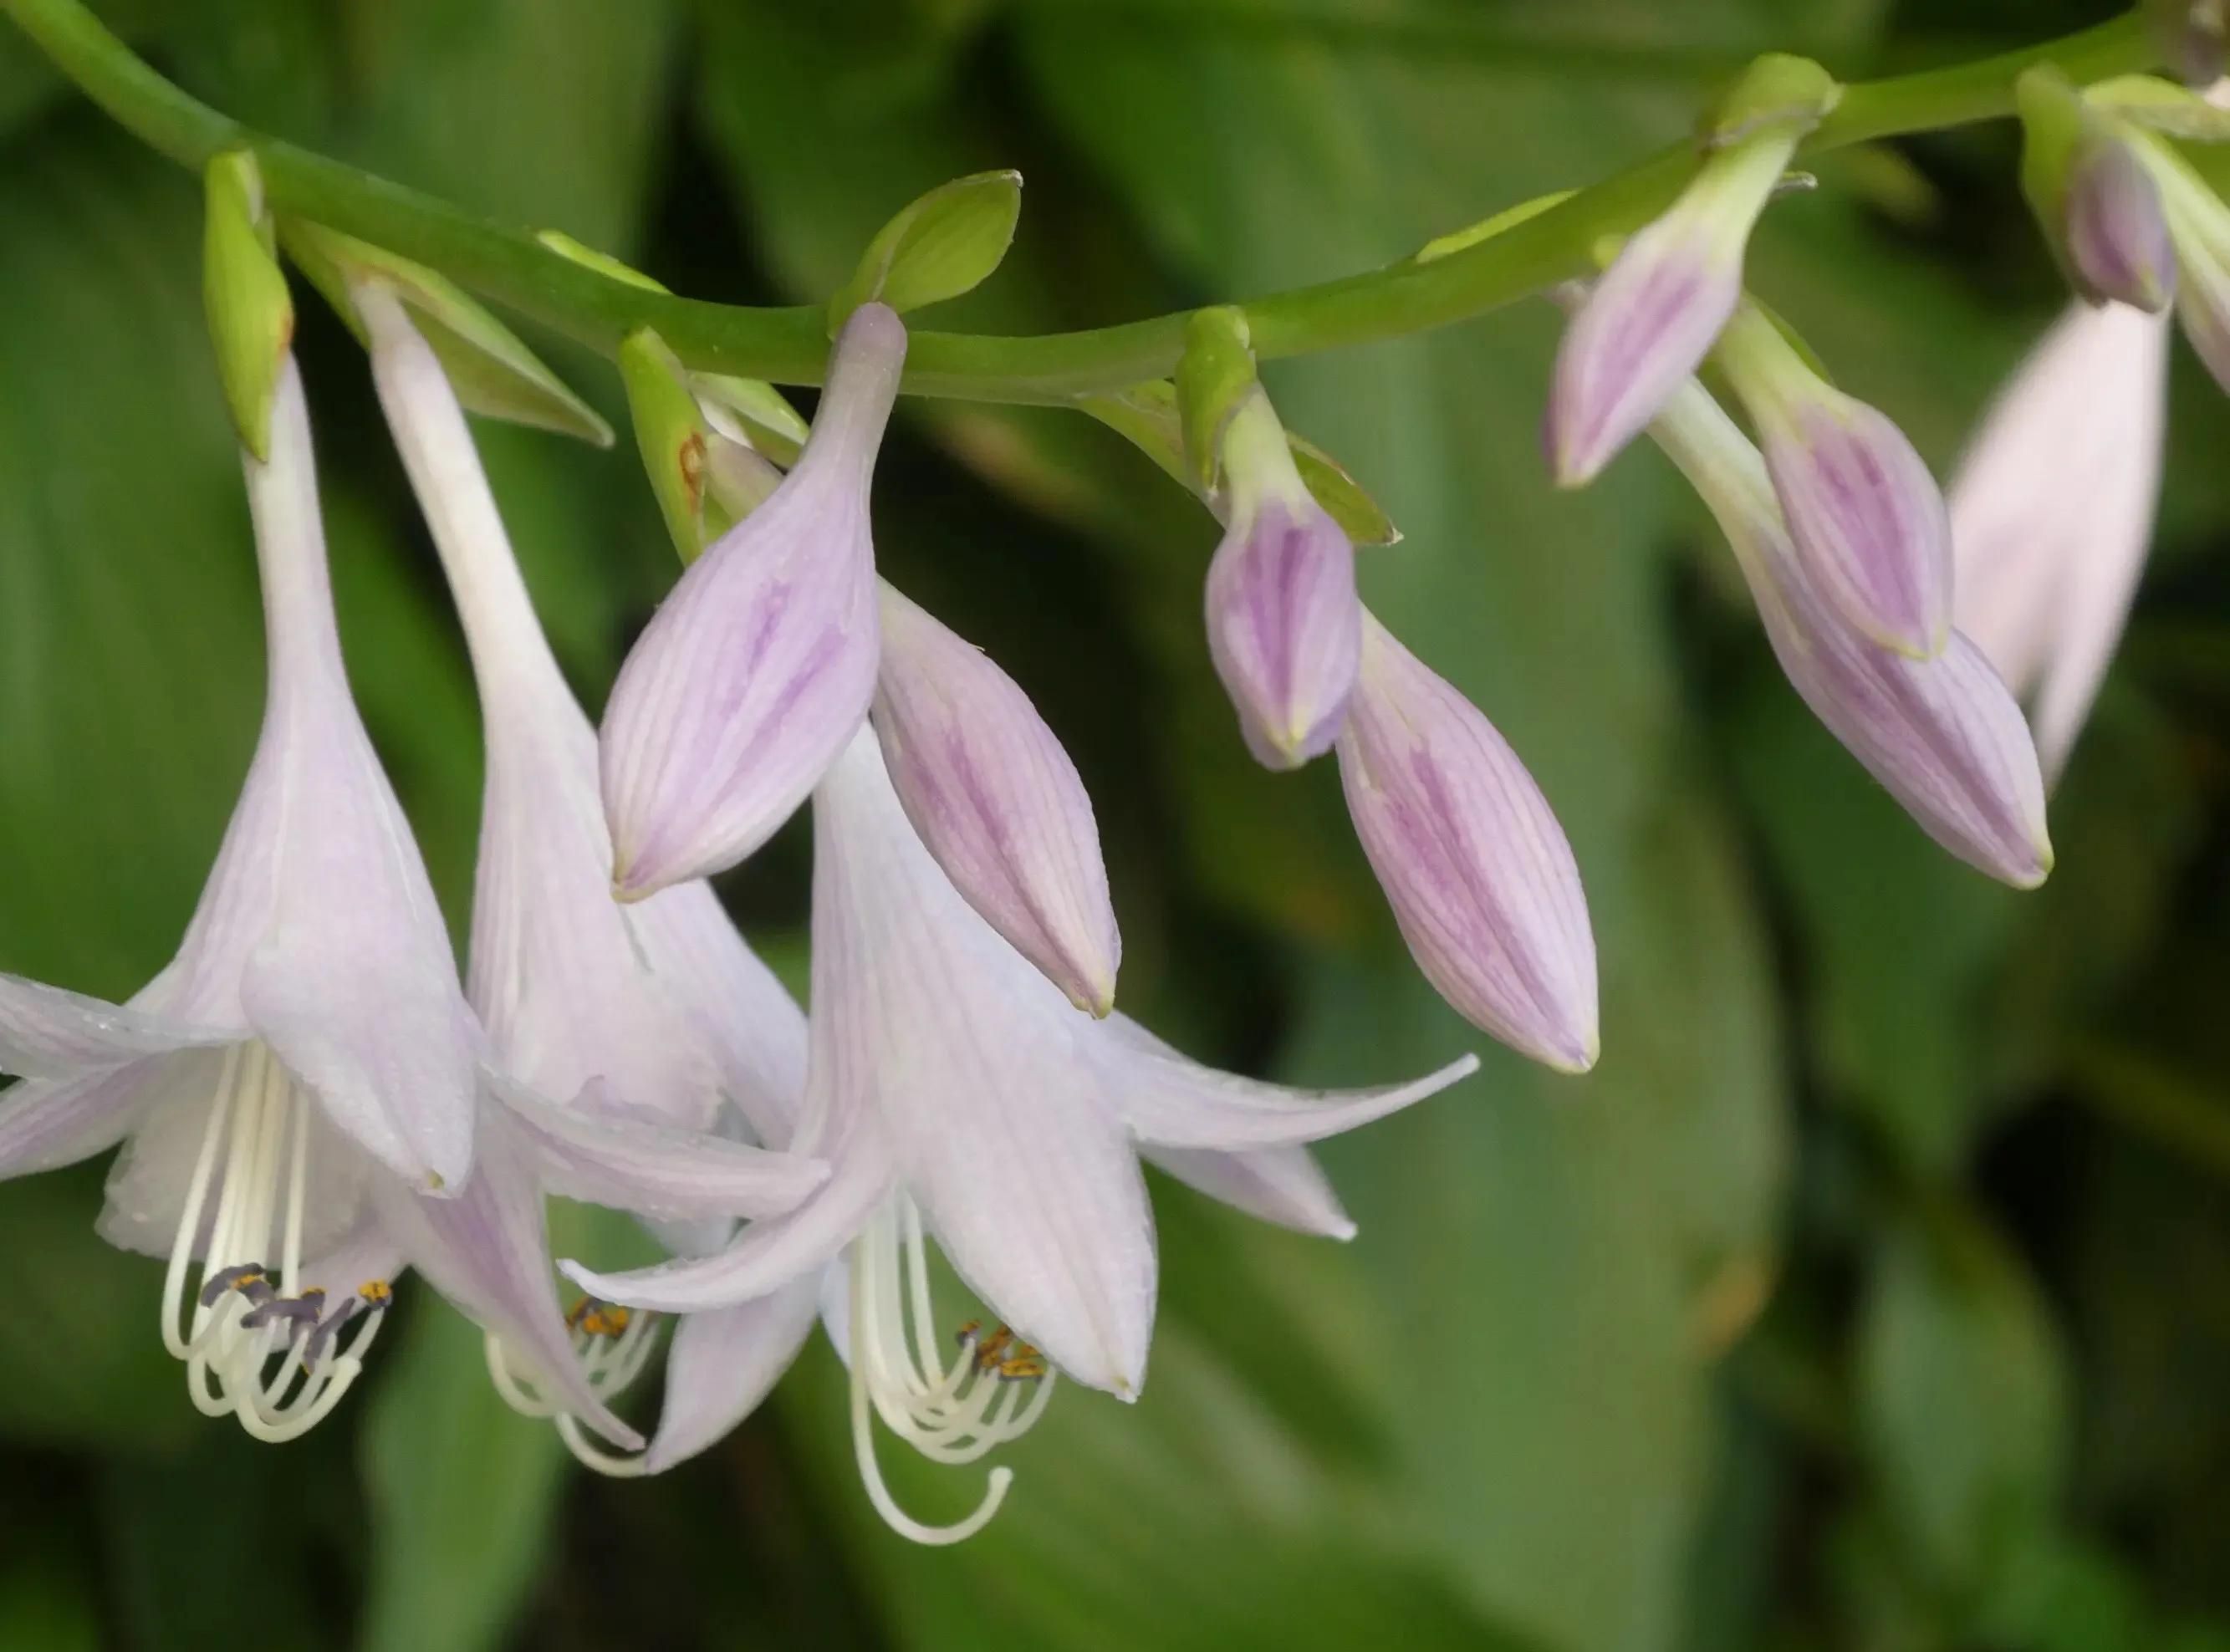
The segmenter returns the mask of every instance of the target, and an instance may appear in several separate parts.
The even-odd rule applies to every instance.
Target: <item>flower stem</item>
[[[828,359],[822,307],[757,308],[712,304],[648,291],[599,273],[544,246],[531,234],[248,130],[164,80],[76,0],[0,0],[0,6],[92,100],[153,149],[194,169],[228,147],[254,149],[273,205],[412,258],[609,356],[634,330],[653,327],[688,366],[796,384],[818,383]],[[1664,208],[1687,177],[1692,151],[1679,144],[1498,235],[1430,262],[1410,258],[1375,271],[1244,302],[1254,345],[1262,356],[1291,356],[1408,335],[1481,315],[1588,269],[1602,238],[1630,232]],[[1168,374],[1182,352],[1188,313],[1180,312],[1109,327],[1030,337],[916,331],[903,387],[914,394],[1011,402],[1061,402]],[[1808,153],[2010,113],[2013,80],[2027,67],[2052,62],[2079,80],[2151,67],[2156,55],[2140,18],[2131,16],[2036,47],[1950,67],[1853,85],[1804,147]]]

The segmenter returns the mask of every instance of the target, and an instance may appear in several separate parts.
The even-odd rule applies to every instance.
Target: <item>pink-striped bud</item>
[[[1468,1020],[1528,1056],[1563,1071],[1585,1071],[1599,1054],[1596,957],[1583,893],[1572,851],[1548,803],[1517,755],[1479,710],[1365,614],[1360,678],[1337,748],[1343,786],[1357,831],[1417,964],[1443,997]]]
[[[953,884],[983,917],[1078,1006],[1102,1017],[1112,1007],[1121,947],[1092,805],[1072,761],[1019,687],[985,655],[886,584],[881,594],[882,662],[872,719],[893,784],[916,832]]]
[[[1952,562],[1947,510],[1931,472],[1898,427],[1882,413],[1827,384],[1763,312],[1746,302],[1729,325],[1715,358],[1752,420],[1795,547],[1814,583],[1841,617],[1868,640],[1915,658],[1932,658],[1949,640],[1952,594]]]
[[[1331,747],[1355,683],[1362,628],[1353,546],[1303,482],[1268,398],[1257,388],[1231,414],[1220,448],[1229,524],[1208,573],[1205,598],[1208,633],[1214,664],[1237,711],[1243,736],[1258,761],[1276,770],[1299,767]]]
[[[692,564],[628,656],[612,693],[601,737],[603,794],[615,847],[614,890],[628,899],[732,866],[757,848],[796,809],[862,722],[874,690],[877,665],[877,595],[867,502],[873,463],[896,395],[906,336],[894,312],[878,304],[855,311],[835,344],[820,415],[798,464],[763,504]]]

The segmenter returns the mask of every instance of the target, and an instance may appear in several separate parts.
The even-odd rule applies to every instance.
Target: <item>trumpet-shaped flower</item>
[[[2072,305],[2019,368],[1989,410],[1963,460],[1948,494],[1957,563],[1956,621],[2031,708],[2031,719],[2046,774],[2060,772],[2092,704],[2125,623],[2151,539],[2165,435],[2169,328],[2164,319],[2118,305]]]
[[[897,1508],[875,1464],[873,1417],[938,1461],[972,1461],[1030,1426],[1054,1370],[1127,1398],[1144,1379],[1155,1295],[1157,1257],[1138,1158],[1170,1154],[1172,1172],[1242,1207],[1316,1231],[1346,1232],[1345,1221],[1299,1146],[1382,1116],[1453,1083],[1477,1065],[1467,1057],[1425,1078],[1379,1090],[1313,1095],[1246,1080],[1191,1064],[1119,1015],[1097,1021],[1078,1012],[968,903],[925,850],[897,797],[873,738],[862,731],[816,794],[813,1006],[804,1121],[794,1147],[830,1160],[830,1180],[792,1214],[753,1225],[724,1252],[611,1276],[566,1263],[567,1272],[599,1297],[680,1313],[763,1298],[759,1334],[802,1334],[814,1275],[834,1262],[843,1276],[839,1342],[850,1357],[854,1443],[871,1498],[893,1527],[921,1541],[952,1541],[982,1527],[1010,1481],[1002,1468],[974,1514],[951,1527],[925,1527]],[[931,1321],[927,1252],[932,1237],[1002,1327],[964,1327],[955,1356]]]
[[[422,862],[350,697],[328,585],[306,404],[291,361],[279,376],[267,462],[245,460],[265,595],[270,678],[262,736],[216,865],[177,957],[126,1007],[0,977],[0,1070],[26,1076],[0,1099],[0,1173],[21,1174],[86,1158],[122,1140],[100,1230],[114,1244],[168,1257],[161,1334],[188,1370],[193,1403],[266,1440],[293,1437],[326,1415],[354,1380],[402,1264],[416,1265],[466,1311],[522,1349],[577,1414],[623,1443],[635,1437],[576,1376],[551,1295],[546,1257],[527,1257],[514,1192],[531,1167],[578,1183],[605,1163],[639,1163],[645,1144],[623,1128],[579,1125],[502,1081],[486,1063],[484,1036],[465,1000]]]
[[[1782,668],[1814,713],[1938,844],[1979,869],[2019,888],[2040,884],[2052,865],[2036,753],[2017,705],[1980,650],[1956,632],[1937,657],[1920,661],[1872,645],[1853,633],[1822,594],[1807,562],[1795,552],[1761,456],[1709,394],[1692,381],[1671,398],[1651,434],[1692,484],[1730,539]]]
[[[1228,530],[1211,562],[1205,589],[1207,628],[1214,665],[1238,713],[1242,735],[1257,760],[1275,770],[1295,768],[1331,749],[1358,670],[1362,617],[1352,543],[1303,482],[1267,395],[1256,388],[1232,412],[1221,442],[1220,463],[1228,508]]]
[[[467,992],[505,1070],[519,1082],[570,1105],[541,1111],[545,1149],[535,1162],[503,1166],[521,1269],[551,1284],[538,1175],[545,1187],[635,1211],[682,1244],[725,1241],[737,1215],[763,1215],[793,1206],[823,1178],[825,1167],[694,1134],[741,1129],[762,1142],[789,1139],[804,1070],[804,1020],[788,994],[744,942],[701,880],[674,886],[628,906],[615,903],[609,888],[610,843],[598,798],[596,737],[543,635],[454,394],[435,356],[392,295],[370,286],[355,294],[371,339],[376,383],[457,601],[483,706],[488,759]],[[602,1396],[624,1387],[652,1350],[650,1320],[590,1307],[568,1324],[583,1386]],[[536,1379],[532,1347],[525,1372],[504,1334],[490,1330],[489,1362],[506,1397],[537,1414],[553,1414],[572,1450],[601,1468],[622,1462],[585,1439],[560,1390]],[[607,1149],[590,1161],[578,1153],[583,1141]]]
[[[903,325],[887,306],[868,303],[852,314],[834,348],[823,405],[798,464],[760,505],[705,553],[654,617],[623,666],[607,709],[601,744],[603,799],[616,849],[611,885],[626,900],[732,865],[756,850],[797,807],[866,716],[877,682],[877,595],[867,507],[873,467],[895,396],[906,342]]]
[[[1595,951],[1577,868],[1566,839],[1546,800],[1513,751],[1476,708],[1366,614],[1360,682],[1337,747],[1342,781],[1355,827],[1415,959],[1437,991],[1468,1020],[1531,1057],[1565,1071],[1585,1071],[1599,1054]]]

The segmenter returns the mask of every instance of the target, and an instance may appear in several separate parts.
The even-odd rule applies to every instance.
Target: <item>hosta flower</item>
[[[2071,307],[2021,366],[1985,416],[1948,494],[1957,562],[1956,621],[2030,706],[2039,752],[2048,775],[2061,770],[2098,690],[2128,615],[2150,541],[2160,481],[2166,415],[2168,327],[2164,319],[2116,305]]]
[[[1476,708],[1409,652],[1376,618],[1366,614],[1360,680],[1337,749],[1343,787],[1358,835],[1419,966],[1445,999],[1470,1021],[1532,1057],[1564,1070],[1585,1071],[1599,1054],[1595,952],[1577,867],[1565,837],[1546,800],[1513,751]]]
[[[1745,301],[1726,329],[1715,358],[1752,420],[1795,552],[1803,560],[1809,580],[1848,622],[1874,643],[1922,659],[1942,652],[1951,624],[1952,558],[1946,506],[1924,460],[1888,417],[1825,382],[1764,312]]]
[[[1357,592],[1354,550],[1344,531],[1312,495],[1294,464],[1284,431],[1265,393],[1256,388],[1232,412],[1219,449],[1228,526],[1211,562],[1205,589],[1207,628],[1214,665],[1236,710],[1247,747],[1266,767],[1294,768],[1331,748],[1354,685],[1359,657],[1362,609]]]
[[[851,315],[835,346],[821,412],[798,464],[760,505],[703,555],[654,617],[623,666],[608,706],[601,742],[603,797],[615,845],[612,887],[628,900],[734,865],[758,847],[797,807],[866,715],[877,680],[877,594],[867,499],[873,464],[894,400],[906,342],[903,325],[888,307],[868,303]]]
[[[921,1541],[955,1541],[988,1520],[1009,1483],[1000,1469],[976,1512],[952,1527],[927,1527],[899,1511],[884,1485],[873,1451],[873,1417],[940,1462],[971,1461],[1030,1425],[1054,1371],[1127,1398],[1144,1380],[1156,1289],[1156,1252],[1138,1158],[1171,1155],[1171,1171],[1245,1208],[1312,1231],[1344,1232],[1346,1223],[1297,1145],[1357,1126],[1444,1088],[1475,1068],[1470,1057],[1409,1084],[1322,1096],[1256,1083],[1190,1064],[1121,1016],[1085,1017],[967,903],[925,850],[897,798],[873,736],[860,733],[816,793],[813,1000],[805,1120],[794,1147],[831,1161],[830,1180],[794,1213],[753,1225],[720,1254],[616,1276],[565,1265],[597,1297],[680,1313],[764,1298],[757,1347],[803,1331],[816,1272],[837,1263],[858,1457],[872,1500],[893,1527]],[[1002,1325],[951,1327],[934,1323],[927,1255],[932,1238]]]
[[[567,1108],[543,1109],[544,1152],[510,1170],[519,1244],[548,1289],[551,1279],[538,1190],[532,1184],[635,1211],[681,1246],[724,1243],[736,1217],[790,1208],[822,1180],[823,1167],[686,1133],[740,1130],[760,1142],[788,1140],[804,1076],[804,1021],[790,996],[745,944],[703,882],[686,883],[624,906],[609,891],[610,842],[598,798],[596,734],[565,682],[537,620],[456,398],[436,357],[393,298],[374,287],[358,290],[380,395],[449,579],[471,654],[486,723],[487,776],[467,992],[506,1072]],[[651,1349],[649,1318],[588,1305],[570,1318],[583,1385],[602,1395],[623,1388]],[[489,1361],[506,1394],[525,1409],[553,1413],[575,1451],[606,1467],[614,1461],[583,1437],[577,1421],[493,1330]],[[632,1158],[577,1161],[568,1128],[610,1147],[632,1136]]]
[[[1937,842],[1977,868],[2020,888],[2040,884],[2051,867],[2041,780],[2034,749],[2016,704],[1979,649],[1955,631],[1940,655],[1920,661],[1872,645],[1853,633],[1826,598],[1805,560],[1795,552],[1761,456],[1710,395],[1692,381],[1671,398],[1651,434],[1695,487],[1730,539],[1782,668],[1814,713]]]
[[[537,1235],[543,1185],[597,1197],[679,1157],[667,1141],[627,1127],[568,1117],[496,1074],[461,987],[423,864],[349,696],[328,585],[306,414],[298,373],[289,362],[278,382],[267,463],[246,462],[267,611],[270,684],[261,739],[216,863],[177,958],[125,1007],[0,977],[0,1070],[26,1076],[0,1099],[0,1170],[16,1175],[82,1159],[124,1140],[100,1228],[111,1243],[168,1257],[162,1335],[187,1368],[194,1404],[266,1439],[291,1438],[326,1415],[354,1380],[402,1265],[413,1265],[525,1361],[570,1411],[619,1443],[638,1443],[577,1369]],[[693,1173],[729,1209],[763,1166],[724,1164],[692,1152]]]

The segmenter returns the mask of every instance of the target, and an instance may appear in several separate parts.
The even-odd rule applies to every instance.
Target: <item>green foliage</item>
[[[1064,1387],[991,1530],[959,1551],[916,1551],[884,1530],[855,1484],[840,1366],[822,1340],[736,1441],[656,1484],[593,1485],[487,1387],[478,1333],[412,1286],[362,1388],[310,1442],[264,1450],[195,1416],[154,1336],[156,1266],[98,1241],[96,1168],[0,1186],[11,1313],[1,1343],[0,1647],[324,1645],[1150,1649],[1347,1646],[1603,1652],[1987,1648],[2005,1652],[2209,1652],[2230,1624],[2230,1238],[2220,1194],[2230,1128],[2230,905],[2218,874],[2230,832],[2230,584],[2220,574],[2230,416],[2195,372],[2178,382],[2162,570],[2053,809],[2059,869],[2036,897],[2003,893],[1943,858],[1810,720],[1771,665],[1702,514],[1646,452],[1576,497],[1548,485],[1536,432],[1557,317],[1537,305],[1421,339],[1263,369],[1300,464],[1358,542],[1408,538],[1363,559],[1372,607],[1512,740],[1569,830],[1602,957],[1604,1060],[1578,1081],[1490,1051],[1482,1077],[1325,1154],[1362,1235],[1344,1248],[1264,1229],[1157,1180],[1164,1282],[1150,1381],[1135,1407]],[[101,9],[219,107],[507,221],[550,227],[693,296],[783,303],[944,302],[933,323],[1008,332],[1100,324],[1366,270],[1692,133],[1709,88],[1777,46],[1851,77],[2082,24],[2096,9],[1597,0],[1555,8],[1318,0],[403,0],[315,9],[274,0]],[[260,632],[235,442],[200,308],[196,191],[105,128],[0,31],[0,967],[121,995],[161,965],[182,929],[247,761],[261,697]],[[1104,427],[1073,411],[908,402],[878,480],[883,569],[1014,672],[1070,745],[1098,802],[1126,936],[1125,1006],[1202,1057],[1337,1082],[1415,1071],[1479,1043],[1415,978],[1324,771],[1273,778],[1247,761],[1205,656],[1198,590],[1216,524],[1185,485],[1170,386],[1134,389]],[[2020,202],[2008,128],[1849,157],[1760,226],[1750,275],[1852,392],[1885,407],[1947,467],[1987,394],[2061,299]],[[309,305],[301,320],[351,675],[459,928],[468,897],[480,766],[470,675],[351,340]],[[489,424],[475,429],[552,640],[592,708],[674,564],[634,460]],[[795,965],[805,861],[787,839],[733,880],[734,904]],[[950,1518],[982,1484],[883,1442],[893,1489],[927,1518]],[[694,377],[785,460],[803,430],[763,385]],[[610,367],[536,335],[587,425],[626,408]],[[1032,221],[1014,234],[1011,165],[1032,177]]]

